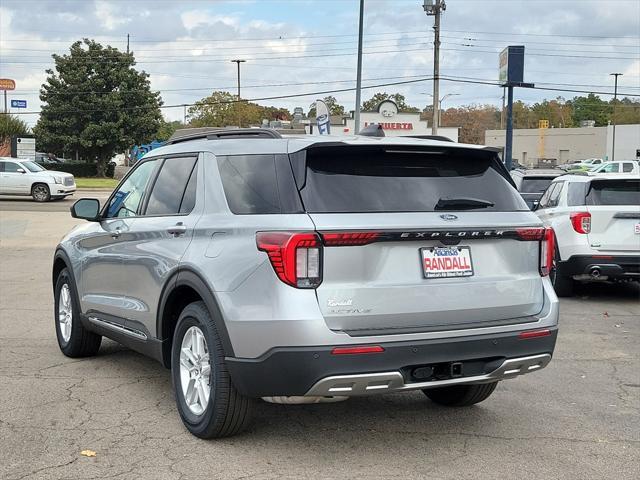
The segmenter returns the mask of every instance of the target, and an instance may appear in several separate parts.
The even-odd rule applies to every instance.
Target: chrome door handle
[[[180,222],[180,223],[177,224],[173,226],[167,228],[167,232],[171,235],[176,236],[174,237],[180,236],[186,233],[187,229],[185,225]]]
[[[118,228],[116,228],[111,234],[112,238],[115,239],[119,238],[121,234],[121,230]]]

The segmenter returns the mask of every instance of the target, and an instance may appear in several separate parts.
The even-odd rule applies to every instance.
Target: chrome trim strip
[[[139,340],[147,341],[147,335],[140,331],[123,326],[106,320],[97,318],[89,315],[88,320],[92,323],[126,335],[130,336]]]
[[[550,353],[532,356],[505,360],[498,368],[487,374],[469,377],[464,377],[423,382],[405,383],[403,375],[399,371],[378,373],[332,376],[320,379],[304,396],[331,396],[336,395],[351,396],[432,388],[451,385],[485,383],[513,378],[517,376],[539,370],[547,366],[551,359]]]

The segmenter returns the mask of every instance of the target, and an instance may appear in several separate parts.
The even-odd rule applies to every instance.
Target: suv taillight
[[[311,232],[257,232],[256,239],[258,249],[266,252],[276,274],[281,281],[296,288],[316,288],[322,282],[322,246],[320,238],[317,233]]]
[[[555,237],[553,229],[549,227],[535,227],[531,228],[521,228],[515,229],[519,239],[523,241],[540,241],[539,271],[541,276],[548,276],[552,268],[555,250]]]
[[[540,245],[540,272],[541,276],[548,276],[552,268],[555,251],[555,237],[553,229],[549,227],[546,227],[544,233],[544,237]]]
[[[575,212],[570,214],[570,218],[573,228],[577,233],[584,234],[589,234],[591,229],[591,214],[587,212]]]

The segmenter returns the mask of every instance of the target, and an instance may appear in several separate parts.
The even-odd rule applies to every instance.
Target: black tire
[[[82,325],[80,318],[80,312],[75,285],[66,267],[59,273],[56,283],[54,293],[54,320],[58,345],[63,354],[72,358],[92,356],[99,352],[102,336],[89,331]],[[59,308],[61,299],[61,293],[65,284],[68,288],[68,292],[72,308],[71,327],[69,339],[65,339],[61,330],[61,325],[59,319],[60,312]]]
[[[238,393],[232,382],[224,360],[224,354],[222,345],[214,320],[203,302],[199,301],[190,304],[184,308],[178,320],[174,334],[171,354],[172,376],[176,402],[179,413],[186,428],[195,436],[206,439],[228,437],[239,433],[245,429],[250,422],[253,404],[253,400]],[[202,413],[198,415],[191,410],[186,402],[180,375],[180,353],[183,340],[187,331],[194,326],[199,328],[203,334],[208,352],[210,371],[208,380],[210,387],[210,393],[208,403]]]
[[[455,407],[464,407],[473,405],[483,401],[489,397],[495,389],[498,382],[492,382],[494,383],[463,385],[456,385],[422,390],[425,395],[433,402],[441,405]]]
[[[50,190],[47,184],[41,183],[37,183],[32,186],[31,193],[32,198],[37,202],[48,202],[51,198]]]
[[[574,285],[575,282],[572,277],[559,275],[557,266],[561,260],[558,248],[556,245],[552,269],[550,274],[550,278],[555,291],[558,297],[570,297],[573,295]]]

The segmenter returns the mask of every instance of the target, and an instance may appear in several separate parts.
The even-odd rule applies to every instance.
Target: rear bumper
[[[569,259],[558,264],[558,273],[564,276],[591,275],[597,269],[598,275],[603,277],[618,278],[622,277],[633,278],[640,278],[640,256],[604,255],[573,255]]]
[[[550,335],[520,340],[517,332],[456,338],[387,343],[381,343],[385,350],[381,353],[356,355],[331,355],[332,346],[314,347],[288,347],[276,348],[255,359],[227,358],[226,362],[234,384],[242,394],[253,397],[321,395],[358,395],[428,388],[452,384],[489,382],[509,378],[543,368],[550,361],[556,342],[557,328],[550,328]],[[418,379],[415,368],[422,368],[424,377]],[[452,364],[459,365],[460,372],[452,370]]]

